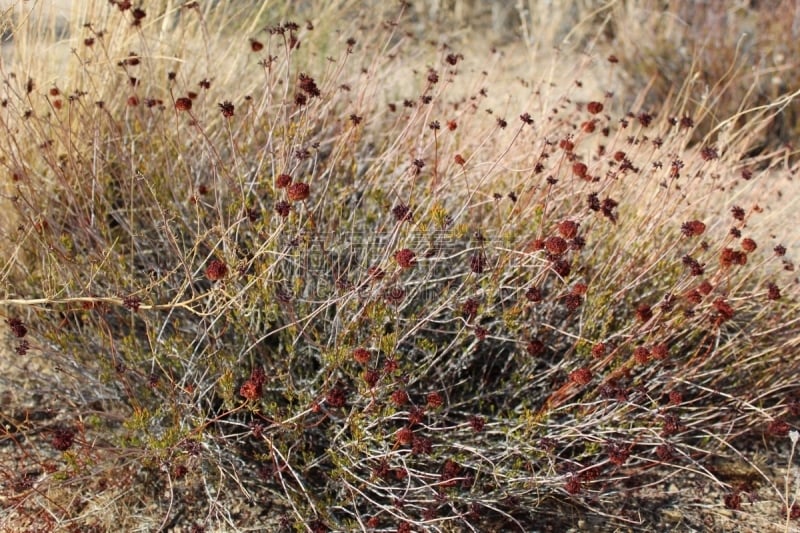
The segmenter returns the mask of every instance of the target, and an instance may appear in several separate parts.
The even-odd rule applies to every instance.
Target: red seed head
[[[573,383],[579,385],[586,385],[591,382],[592,376],[591,370],[587,367],[583,367],[573,371],[569,375],[569,380]]]
[[[206,276],[209,280],[214,281],[221,280],[227,275],[228,269],[226,264],[219,260],[215,259],[211,261],[206,269]]]
[[[287,174],[281,174],[276,177],[275,182],[277,188],[285,188],[289,186],[292,182],[292,177]]]
[[[409,400],[408,395],[406,391],[402,389],[399,389],[394,391],[391,395],[391,399],[393,403],[397,406],[401,406],[406,404]]]
[[[568,250],[569,246],[567,242],[563,238],[556,236],[551,236],[546,239],[544,244],[547,251],[551,254],[556,256],[560,255],[564,253]]]
[[[185,97],[179,97],[175,102],[175,108],[179,111],[188,111],[192,109],[192,99]]]
[[[757,247],[757,246],[756,242],[752,239],[750,238],[746,238],[742,240],[741,244],[742,248],[746,253],[750,253],[754,251]]]
[[[592,101],[587,104],[587,109],[590,114],[598,114],[602,112],[604,107],[602,103],[596,101]]]
[[[290,201],[295,202],[304,200],[308,198],[310,194],[310,188],[306,183],[298,182],[292,184],[288,186],[287,191],[287,195]]]
[[[571,220],[564,220],[558,224],[558,232],[566,239],[573,239],[577,235],[579,224]]]
[[[588,169],[587,165],[581,162],[577,162],[572,165],[572,173],[582,179],[587,179],[587,175]]]
[[[363,348],[356,348],[353,352],[353,356],[354,360],[361,364],[366,364],[370,361],[371,355],[369,351]]]
[[[403,268],[410,268],[414,266],[415,262],[415,254],[412,250],[408,249],[402,249],[395,252],[394,257],[395,261]]]

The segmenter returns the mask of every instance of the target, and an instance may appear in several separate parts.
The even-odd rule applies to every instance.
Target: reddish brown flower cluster
[[[230,118],[234,116],[235,107],[234,104],[226,100],[219,104],[218,105],[221,111],[222,115],[226,118]]]
[[[725,269],[733,265],[747,265],[747,254],[741,251],[730,248],[723,248],[719,255],[719,262]]]
[[[668,437],[680,432],[684,430],[685,428],[680,419],[677,415],[671,414],[665,414],[664,419],[663,428],[661,434],[662,437]]]
[[[353,359],[359,363],[363,365],[368,363],[371,359],[371,355],[369,351],[364,348],[358,347],[353,352]]]
[[[526,350],[530,356],[535,357],[542,355],[546,351],[546,347],[543,342],[535,338],[527,343]]]
[[[228,272],[228,268],[226,264],[222,261],[215,259],[209,263],[206,269],[205,273],[207,278],[212,281],[217,281],[225,278]]]
[[[399,407],[405,405],[410,400],[406,391],[402,389],[396,389],[391,395],[391,399],[394,404]]]
[[[65,451],[72,447],[74,443],[75,433],[71,428],[57,428],[54,433],[51,440],[51,443],[54,448],[59,451]]]
[[[767,297],[770,300],[777,300],[781,298],[781,292],[778,286],[773,282],[769,282],[767,285],[768,292]]]
[[[753,239],[749,238],[744,238],[741,242],[742,249],[747,253],[751,253],[757,249],[757,243]]]
[[[588,169],[587,165],[581,162],[577,162],[572,165],[572,170],[573,174],[582,179],[589,181],[591,178],[588,174]]]
[[[608,454],[610,462],[615,465],[620,466],[626,463],[630,455],[630,449],[623,443],[612,442],[606,446],[606,453]]]
[[[395,438],[399,444],[406,446],[410,444],[414,439],[414,433],[409,427],[405,427],[399,429],[395,435]]]
[[[190,111],[192,108],[192,100],[187,97],[179,97],[175,102],[175,106],[176,110],[181,111]]]
[[[399,222],[410,221],[412,218],[412,212],[411,207],[405,204],[401,203],[392,208],[392,212],[395,218]]]
[[[462,314],[469,320],[473,319],[478,314],[479,306],[479,301],[473,298],[468,298],[462,305]]]
[[[447,458],[442,466],[440,479],[442,487],[453,487],[458,483],[456,479],[453,479],[460,477],[463,468],[455,461]]]
[[[636,310],[636,315],[637,319],[643,323],[648,322],[653,317],[653,313],[651,307],[646,304],[640,304]]]
[[[598,114],[602,112],[604,108],[603,104],[600,102],[594,101],[587,103],[587,109],[590,114]]]
[[[23,338],[27,333],[27,329],[23,323],[20,319],[15,317],[16,318],[12,318],[6,319],[6,322],[9,326],[13,334],[16,338]]]
[[[291,210],[291,206],[287,201],[282,200],[275,203],[275,210],[277,214],[283,218],[285,218],[289,216]]]
[[[577,476],[574,475],[570,476],[565,485],[565,490],[571,495],[575,495],[580,493],[582,489],[582,484],[580,478]]]
[[[591,382],[593,376],[591,370],[587,367],[583,367],[572,371],[569,375],[569,381],[577,385],[586,385]]]
[[[368,369],[363,372],[362,377],[364,381],[370,388],[374,387],[377,383],[380,377],[379,373],[375,370],[371,369]]]
[[[474,432],[479,433],[484,429],[485,425],[485,420],[483,417],[475,415],[475,416],[470,417],[469,421],[470,425]]]
[[[415,258],[415,254],[412,250],[408,249],[401,249],[395,252],[394,257],[395,261],[403,268],[410,268],[414,266],[416,262]]]
[[[439,407],[443,405],[443,400],[441,396],[438,392],[429,392],[426,398],[426,404],[428,408],[434,409]]]
[[[769,424],[767,428],[767,434],[780,437],[785,437],[788,435],[791,428],[788,423],[781,419],[773,419]]]
[[[310,188],[307,183],[297,182],[289,185],[287,189],[287,196],[289,200],[293,202],[297,202],[305,200],[309,197],[310,193]]]
[[[292,177],[289,175],[284,173],[279,175],[275,179],[275,183],[276,187],[280,189],[288,187],[292,182]]]
[[[540,289],[536,287],[531,287],[525,292],[525,296],[528,301],[535,303],[541,302],[543,298]]]
[[[669,404],[675,406],[680,405],[683,401],[683,396],[681,392],[677,390],[673,390],[669,392]]]
[[[650,359],[650,351],[647,347],[643,346],[637,346],[634,351],[634,358],[638,364],[643,364],[647,363]]]
[[[562,238],[558,236],[551,236],[546,239],[544,243],[545,248],[551,255],[555,256],[559,256],[565,253],[569,248],[568,243]]]
[[[346,402],[346,395],[345,390],[338,386],[336,386],[329,390],[326,396],[326,401],[328,405],[334,408],[340,408],[345,406]]]
[[[724,299],[720,297],[714,301],[713,306],[716,312],[715,323],[720,324],[733,318],[735,312],[732,306]]]
[[[667,359],[669,353],[669,349],[667,343],[658,343],[652,347],[650,353],[653,358],[657,360],[663,360]]]
[[[304,93],[310,97],[317,97],[321,95],[320,91],[317,86],[314,79],[307,75],[302,72],[299,76],[298,86]]]
[[[693,220],[688,222],[683,223],[681,227],[681,231],[685,237],[689,237],[702,235],[705,232],[706,226],[702,221],[697,220]]]
[[[239,391],[239,394],[247,400],[256,400],[261,397],[264,384],[266,380],[266,375],[262,368],[254,368],[251,372],[250,378],[244,382]]]
[[[579,224],[574,221],[570,220],[563,220],[558,225],[558,231],[564,239],[573,239],[577,235]]]
[[[598,358],[603,357],[606,353],[606,345],[601,342],[595,344],[592,348],[591,353],[594,358]]]

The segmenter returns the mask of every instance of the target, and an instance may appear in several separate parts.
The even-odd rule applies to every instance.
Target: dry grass
[[[797,170],[793,149],[770,139],[770,130],[795,103],[792,89],[732,106],[753,80],[733,69],[701,91],[693,79],[666,86],[648,74],[645,55],[634,62],[625,31],[647,2],[579,3],[557,12],[484,10],[470,3],[360,6],[358,2],[308,3],[280,10],[265,3],[148,3],[146,11],[117,2],[87,1],[58,30],[41,14],[12,21],[14,43],[3,59],[0,158],[4,179],[2,300],[13,356],[3,357],[2,526],[9,530],[347,530],[406,531],[735,529],[790,530],[798,510],[792,432],[800,414],[795,354],[798,344],[798,286],[793,260],[800,234],[792,206]],[[685,58],[665,48],[651,53],[677,70]],[[718,58],[691,53],[697,68]],[[674,39],[678,27],[666,26],[658,38]]]

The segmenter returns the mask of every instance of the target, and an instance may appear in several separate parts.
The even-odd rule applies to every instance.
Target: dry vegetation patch
[[[628,28],[649,27],[656,43],[672,43],[682,27],[688,39],[721,13],[753,23],[771,16],[766,6],[747,15],[713,5],[697,20],[647,2],[576,2],[569,8],[485,10],[481,4],[396,3],[308,2],[281,8],[260,2],[132,2],[85,1],[56,27],[41,14],[7,19],[13,40],[0,65],[0,173],[3,179],[2,312],[8,332],[8,352],[2,355],[2,527],[11,530],[531,531],[536,530],[792,530],[800,513],[793,448],[800,407],[797,371],[798,322],[796,153],[773,129],[795,105],[791,85],[764,97],[739,67],[718,74],[706,46],[691,48],[692,67],[720,83],[698,84],[695,75],[654,74],[649,67],[686,59],[672,49],[631,49]],[[768,41],[752,43],[745,58],[780,47]],[[657,13],[677,23],[662,27],[643,24]]]

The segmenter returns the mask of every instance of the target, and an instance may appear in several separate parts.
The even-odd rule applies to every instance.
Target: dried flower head
[[[525,292],[525,297],[529,302],[537,303],[542,301],[542,295],[540,289],[536,287],[531,287]]]
[[[653,316],[652,310],[650,306],[646,304],[641,304],[637,306],[636,315],[638,320],[644,323],[648,322]]]
[[[426,404],[428,408],[434,409],[439,407],[443,404],[443,400],[441,396],[438,392],[429,392],[426,398]]]
[[[532,356],[535,357],[542,355],[546,351],[546,347],[544,343],[538,339],[535,338],[527,343],[526,348],[527,353]]]
[[[59,451],[65,451],[73,446],[75,436],[75,432],[69,428],[57,428],[54,433],[51,440],[51,443],[54,448]]]
[[[575,495],[580,493],[582,489],[582,484],[580,478],[574,475],[570,476],[565,485],[565,490],[571,495]]]
[[[591,382],[593,376],[591,370],[587,367],[583,367],[572,371],[569,375],[569,380],[573,383],[579,385],[586,385]]]
[[[235,107],[232,102],[226,100],[218,104],[218,105],[224,118],[230,118],[234,116]]]
[[[414,266],[416,262],[415,258],[415,254],[412,250],[405,248],[407,249],[401,249],[395,252],[394,257],[395,261],[403,268],[410,268]]]
[[[13,334],[17,338],[22,338],[26,335],[28,330],[20,319],[15,317],[13,317],[5,320],[9,326]]]
[[[544,245],[547,251],[551,254],[555,256],[559,256],[566,252],[569,248],[568,243],[562,238],[558,236],[552,236],[545,239]]]
[[[572,239],[576,237],[578,230],[579,224],[574,221],[570,220],[562,220],[558,225],[557,229],[561,236],[566,239]]]
[[[587,104],[587,111],[591,114],[598,114],[602,112],[604,108],[603,104],[600,102],[596,101],[592,101]]]
[[[240,396],[244,397],[247,400],[256,400],[261,397],[262,391],[262,386],[257,381],[252,379],[248,379],[248,380],[244,382],[239,391]]]
[[[321,95],[320,91],[317,86],[314,79],[304,73],[300,73],[299,78],[298,85],[300,89],[310,97],[317,97]]]
[[[410,221],[413,215],[411,207],[403,203],[395,205],[392,209],[392,213],[395,217],[398,222]]]
[[[414,432],[408,427],[404,427],[399,429],[395,435],[395,438],[399,444],[406,446],[410,444],[414,439]]]
[[[658,343],[652,347],[650,353],[654,359],[660,360],[664,360],[668,357],[669,351],[668,345],[665,343]]]
[[[572,170],[573,174],[580,178],[585,180],[589,180],[588,173],[588,169],[587,165],[581,162],[577,162],[572,165]]]
[[[402,389],[396,389],[391,395],[391,399],[394,404],[399,407],[405,405],[410,400],[406,391]]]
[[[791,427],[788,423],[781,419],[773,419],[769,424],[767,428],[767,434],[780,437],[786,437],[789,433]]]
[[[371,355],[369,351],[364,348],[358,347],[353,352],[353,359],[361,364],[366,364],[371,360]]]
[[[702,235],[705,232],[706,226],[704,223],[698,220],[693,220],[682,224],[681,229],[684,236],[689,237]]]
[[[336,386],[329,390],[326,396],[326,400],[327,404],[334,408],[340,408],[345,406],[346,402],[346,395],[345,390],[338,386]]]
[[[209,262],[205,272],[207,278],[212,281],[217,281],[223,279],[227,275],[228,271],[227,265],[222,261],[215,259]]]
[[[681,404],[683,400],[683,396],[681,392],[677,390],[673,390],[669,392],[669,401],[670,405],[676,406]]]
[[[483,417],[475,415],[470,417],[469,421],[470,425],[474,432],[479,433],[484,429],[485,425],[485,420]]]
[[[620,466],[626,463],[630,455],[630,449],[624,443],[612,442],[606,446],[606,452],[609,456],[609,460],[612,464]]]
[[[570,293],[564,297],[564,304],[568,311],[573,312],[577,310],[581,305],[583,300],[581,296],[574,293]]]
[[[192,99],[185,97],[179,97],[175,102],[175,106],[176,110],[181,111],[190,111],[192,108]]]
[[[643,346],[638,346],[634,351],[634,358],[638,364],[646,364],[650,359],[651,353],[648,348]]]
[[[300,182],[296,182],[291,184],[287,188],[287,196],[290,201],[295,202],[306,200],[309,196],[310,192],[310,187],[305,183]]]
[[[292,177],[289,175],[284,173],[277,176],[275,180],[276,186],[278,188],[285,188],[289,186],[292,182]]]
[[[757,244],[753,239],[749,238],[744,238],[741,242],[742,249],[747,253],[750,253],[757,249]]]
[[[591,353],[594,358],[598,358],[603,357],[606,353],[606,345],[601,342],[595,344],[592,348]]]
[[[281,200],[275,204],[275,210],[281,218],[285,218],[289,216],[291,210],[291,206],[288,202]]]
[[[769,300],[777,300],[781,298],[781,292],[778,286],[773,282],[768,282],[767,287],[768,292],[767,296]]]
[[[374,387],[377,383],[380,376],[376,370],[368,369],[363,372],[362,377],[365,383],[370,387]]]

